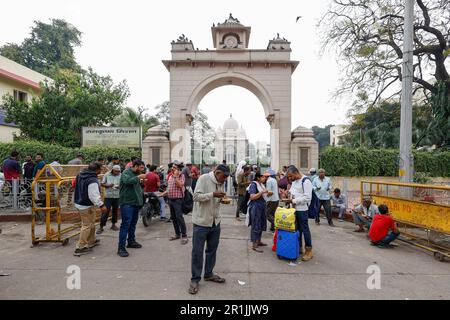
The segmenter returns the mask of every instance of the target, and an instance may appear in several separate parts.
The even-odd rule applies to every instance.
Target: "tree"
[[[164,129],[169,130],[170,130],[170,105],[169,101],[166,101],[161,104],[155,107],[155,108],[157,112],[155,115],[156,119],[157,117],[158,122]]]
[[[433,94],[430,100],[431,116],[431,120],[423,137],[427,137],[432,143],[436,144],[438,148],[450,148],[450,89],[443,82],[439,82],[436,86],[437,92]]]
[[[76,27],[61,19],[51,19],[49,24],[38,21],[34,21],[34,26],[32,27],[30,36],[23,41],[21,45],[10,43],[0,47],[0,54],[18,63],[52,78],[56,75],[58,69],[67,69],[77,71],[81,70],[75,59],[74,52],[74,48],[81,45],[81,33]]]
[[[154,116],[150,116],[144,113],[148,110],[140,105],[137,111],[129,107],[124,108],[122,114],[116,117],[111,124],[113,126],[118,126],[129,127],[133,126],[142,128],[142,138],[145,138],[148,129],[158,124],[158,119]]]
[[[352,115],[351,120],[351,124],[348,126],[347,133],[342,139],[343,145],[351,147],[382,148],[393,148],[397,149],[399,145],[400,121],[400,101],[389,102],[385,101],[373,106],[369,106],[366,111],[361,113]],[[430,123],[431,115],[429,106],[425,105],[413,105],[413,141],[418,147],[419,143],[426,144],[430,143],[428,139],[423,139],[427,129],[428,123]],[[423,138],[419,141],[421,135]]]
[[[39,97],[33,98],[31,103],[15,101],[11,95],[6,95],[3,100],[8,122],[14,122],[20,126],[22,136],[48,142],[53,142],[69,147],[78,147],[81,143],[81,126],[96,126],[108,124],[118,115],[122,112],[123,105],[129,95],[129,90],[125,81],[115,85],[109,76],[103,77],[89,69],[79,73],[67,70],[62,70],[57,73],[53,83],[42,83],[43,94]]]
[[[325,127],[326,128],[321,128],[317,126],[313,126],[312,129],[314,133],[314,138],[318,141],[319,145],[319,150],[321,150],[326,146],[330,145],[330,128],[335,125],[330,124]]]
[[[337,89],[336,94],[340,95],[345,93],[356,92],[363,104],[356,104],[356,111],[374,104],[384,96],[398,96],[402,74],[401,71],[403,39],[404,8],[403,0],[333,0],[332,4],[320,23],[325,35],[323,39],[324,48],[335,48],[342,65],[345,75],[341,86]],[[439,0],[416,0],[414,31],[414,77],[415,91],[420,90],[424,93],[424,97],[437,93],[437,88],[432,84],[436,81],[442,82],[448,93],[450,88],[450,79],[447,60],[450,53],[450,2]]]

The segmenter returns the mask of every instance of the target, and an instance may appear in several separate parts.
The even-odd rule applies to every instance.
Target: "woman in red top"
[[[372,245],[376,245],[380,247],[389,247],[391,242],[395,240],[400,234],[397,228],[393,219],[389,214],[388,208],[384,203],[378,207],[380,214],[373,217],[373,220],[370,228],[369,235]]]

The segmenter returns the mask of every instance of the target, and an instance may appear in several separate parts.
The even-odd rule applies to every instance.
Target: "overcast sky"
[[[331,92],[335,89],[339,76],[335,58],[331,56],[320,57],[319,32],[316,27],[317,22],[328,6],[329,0],[303,1],[266,0],[254,1],[230,0],[226,1],[196,0],[189,1],[99,0],[22,0],[19,5],[13,1],[2,1],[0,25],[0,45],[10,42],[19,43],[28,35],[34,19],[46,22],[51,18],[63,18],[82,31],[82,46],[76,50],[76,59],[85,69],[89,66],[102,75],[110,74],[116,82],[126,79],[132,93],[127,105],[137,108],[140,104],[148,108],[151,114],[155,105],[169,99],[169,73],[160,61],[170,58],[171,42],[184,32],[198,49],[213,48],[210,26],[214,23],[223,22],[231,13],[245,25],[252,27],[249,45],[251,49],[265,49],[269,40],[278,33],[292,42],[291,59],[301,61],[292,78],[292,128],[302,125],[308,127],[344,123],[347,105],[330,100]],[[264,117],[263,109],[258,99],[251,93],[240,87],[225,86],[211,92],[200,102],[200,108],[206,113],[213,127],[221,126],[230,113],[241,123],[252,141],[262,140],[269,141],[269,127]],[[303,16],[297,24],[295,20],[298,15]]]

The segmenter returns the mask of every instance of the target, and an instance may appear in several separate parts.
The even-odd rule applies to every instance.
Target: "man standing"
[[[45,167],[46,163],[45,163],[43,154],[41,153],[37,153],[35,157],[35,162],[36,164],[33,171],[33,179],[35,178],[37,174],[41,169]]]
[[[130,158],[132,159],[126,164],[125,169],[128,169],[132,167],[133,166],[133,162],[138,159],[137,158],[137,157],[134,156]],[[145,167],[144,170],[145,172]]]
[[[251,170],[249,166],[244,166],[243,170],[245,170],[237,176],[237,190],[238,198],[236,212],[236,219],[237,221],[241,221],[240,216],[240,212],[242,212],[242,205],[245,199],[246,188],[249,186],[250,182],[248,181],[248,177],[250,174]]]
[[[19,180],[22,173],[22,169],[20,164],[18,160],[19,154],[17,151],[12,151],[10,157],[3,162],[3,170],[5,181],[9,182],[11,183],[13,179],[15,180]]]
[[[104,231],[110,211],[112,210],[112,223],[111,230],[116,231],[120,230],[116,226],[118,214],[119,204],[119,200],[120,196],[119,191],[121,175],[121,169],[119,165],[113,165],[112,170],[104,175],[101,185],[105,188],[105,205],[107,209],[107,212],[101,216],[100,227],[96,234],[100,234]]]
[[[27,155],[25,159],[25,161],[22,166],[24,181],[25,187],[29,196],[29,199],[31,199],[31,185],[33,181],[33,175],[35,164],[33,161],[33,159],[32,155]]]
[[[108,170],[112,170],[113,166],[118,165],[119,165],[120,168],[120,161],[118,157],[117,156],[113,156],[112,158],[111,156],[111,161],[109,162],[107,166]]]
[[[333,202],[332,211],[332,212],[336,212],[339,214],[338,217],[339,221],[341,222],[345,221],[343,219],[346,209],[346,198],[345,196],[341,194],[340,188],[336,188],[331,198]]]
[[[180,172],[179,168],[180,162],[174,161],[172,168],[172,173],[168,179],[168,186],[167,193],[169,200],[169,205],[171,214],[171,218],[174,228],[175,232],[175,236],[171,237],[170,240],[171,241],[177,240],[181,238],[181,244],[188,244],[187,231],[182,209],[182,204],[184,196],[185,188],[184,189],[185,181],[184,175]]]
[[[184,175],[185,181],[185,188],[191,192],[192,194],[192,184],[193,182],[191,169],[192,167],[192,163],[188,162],[184,168],[182,170],[182,174]]]
[[[192,183],[192,191],[194,191],[196,186],[197,181],[200,175],[200,173],[196,165],[192,165],[191,169]]]
[[[299,248],[303,261],[308,261],[313,258],[312,247],[312,239],[308,221],[308,207],[311,203],[313,187],[311,181],[294,166],[289,166],[287,172],[288,179],[291,184],[290,192],[293,198],[284,202],[291,203],[295,205],[296,227],[300,234],[299,237]],[[302,241],[302,235],[304,236],[305,242],[305,253],[303,254]]]
[[[310,168],[309,172],[309,176],[307,177],[312,181],[310,182],[314,182],[314,181],[318,176],[317,177],[317,172],[316,168]]]
[[[120,200],[119,200],[121,211],[121,217],[122,219],[120,229],[118,249],[117,254],[122,257],[128,257],[129,255],[125,247],[126,242],[128,241],[127,248],[142,248],[142,245],[135,240],[135,232],[136,226],[139,216],[139,211],[143,205],[143,192],[140,181],[145,179],[145,165],[143,161],[139,159],[135,159],[130,168],[127,169],[122,173],[120,181]]]
[[[96,213],[95,206],[101,209],[102,214],[106,213],[107,209],[101,198],[99,181],[97,177],[101,172],[101,165],[93,161],[88,167],[80,172],[76,177],[75,198],[75,206],[79,213],[81,218],[81,229],[79,238],[74,255],[79,256],[89,253],[93,247],[99,244],[100,240],[95,238],[95,223]]]
[[[267,219],[271,224],[270,231],[273,232],[275,231],[274,220],[274,216],[279,204],[279,197],[278,182],[275,178],[277,173],[272,169],[268,169],[265,174],[267,174],[268,178],[266,182],[266,188],[268,192],[266,200],[266,213]]]
[[[391,242],[395,240],[400,234],[397,228],[393,219],[389,214],[388,208],[384,203],[378,207],[380,214],[375,215],[369,232],[369,236],[371,240],[371,244],[380,247],[389,247]]]
[[[211,169],[207,163],[206,162],[201,170],[201,173],[202,175],[211,172]]]
[[[76,157],[68,162],[69,165],[82,165],[83,163],[84,156],[80,154],[79,153]]]
[[[365,196],[363,199],[362,204],[358,205],[352,212],[354,222],[359,228],[353,231],[356,232],[364,232],[364,226],[369,230],[374,216],[379,213],[378,207],[376,205],[372,204],[372,200],[370,196]]]
[[[212,172],[201,176],[198,181],[196,189],[194,193],[194,205],[192,218],[193,226],[192,270],[192,274],[191,283],[189,289],[190,294],[197,294],[203,268],[203,256],[204,250],[206,255],[205,264],[204,280],[219,283],[224,283],[225,279],[213,273],[216,260],[216,254],[220,239],[220,225],[221,219],[219,209],[221,199],[225,196],[224,187],[224,183],[230,174],[228,166],[221,164]],[[205,242],[206,244],[206,252],[205,249]]]
[[[313,187],[320,201],[320,207],[323,206],[329,226],[334,227],[332,219],[331,206],[331,198],[330,194],[331,186],[331,181],[329,177],[325,177],[325,169],[319,169],[319,176],[313,180]],[[320,225],[320,213],[316,219],[316,224]]]
[[[144,187],[144,192],[147,193],[155,193],[158,197],[160,205],[160,220],[163,221],[167,220],[165,213],[165,202],[164,197],[160,194],[159,190],[161,185],[160,180],[161,182],[160,177],[156,172],[157,167],[154,165],[149,166],[149,171],[150,172],[146,173],[146,177]]]

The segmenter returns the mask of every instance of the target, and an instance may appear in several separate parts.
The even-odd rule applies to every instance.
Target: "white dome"
[[[229,118],[224,122],[223,129],[226,130],[239,130],[239,125],[237,121],[233,118],[231,114],[230,113],[230,118]]]

